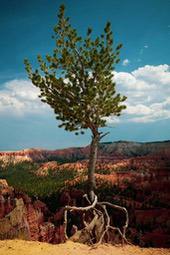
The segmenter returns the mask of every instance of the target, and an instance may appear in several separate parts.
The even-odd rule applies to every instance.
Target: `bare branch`
[[[111,132],[108,132],[104,133],[104,134],[100,136],[100,140],[104,138],[102,137],[104,137],[110,133]],[[102,134],[102,133],[103,132],[99,133]]]

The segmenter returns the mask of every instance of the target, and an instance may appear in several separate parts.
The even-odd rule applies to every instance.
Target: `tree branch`
[[[101,135],[103,132],[100,133],[100,140],[104,138],[102,137],[104,137],[110,133],[111,132],[107,132],[102,135]]]

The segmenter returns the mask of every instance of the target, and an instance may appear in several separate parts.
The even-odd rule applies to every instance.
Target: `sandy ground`
[[[170,255],[170,249],[166,249],[140,248],[136,246],[128,246],[130,245],[123,247],[117,246],[117,247],[109,245],[101,245],[96,248],[92,248],[86,245],[83,245],[78,243],[74,243],[70,241],[64,244],[54,245],[49,244],[47,243],[35,242],[19,240],[3,240],[5,241],[0,241],[0,255]]]

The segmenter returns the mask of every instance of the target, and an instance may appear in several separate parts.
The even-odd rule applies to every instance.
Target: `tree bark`
[[[98,132],[94,132],[92,138],[92,140],[90,146],[89,164],[88,165],[88,191],[89,197],[91,201],[91,203],[94,199],[94,191],[96,187],[95,176],[95,168],[97,159],[98,147],[99,142],[100,138],[100,134]]]

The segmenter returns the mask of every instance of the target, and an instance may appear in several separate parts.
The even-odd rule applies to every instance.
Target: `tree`
[[[90,146],[90,151],[88,169],[88,183],[89,197],[92,204],[95,199],[95,167],[97,156],[97,152],[99,141],[106,135],[98,129],[106,126],[106,118],[111,115],[120,116],[122,110],[126,108],[122,103],[127,99],[116,92],[115,83],[113,80],[114,73],[113,72],[115,66],[119,61],[119,55],[122,44],[119,44],[114,50],[113,45],[113,36],[110,22],[107,22],[103,33],[95,38],[92,37],[92,29],[88,28],[85,38],[79,36],[76,30],[71,25],[68,17],[65,17],[65,8],[62,4],[59,9],[58,22],[54,28],[54,34],[52,37],[55,41],[55,47],[52,55],[46,55],[45,60],[39,54],[37,57],[40,68],[33,71],[29,61],[25,59],[25,64],[28,75],[34,85],[40,89],[40,97],[42,101],[50,105],[56,115],[56,119],[60,121],[59,127],[62,127],[69,131],[74,131],[76,135],[84,133],[84,129],[90,129],[92,134],[92,140]]]

